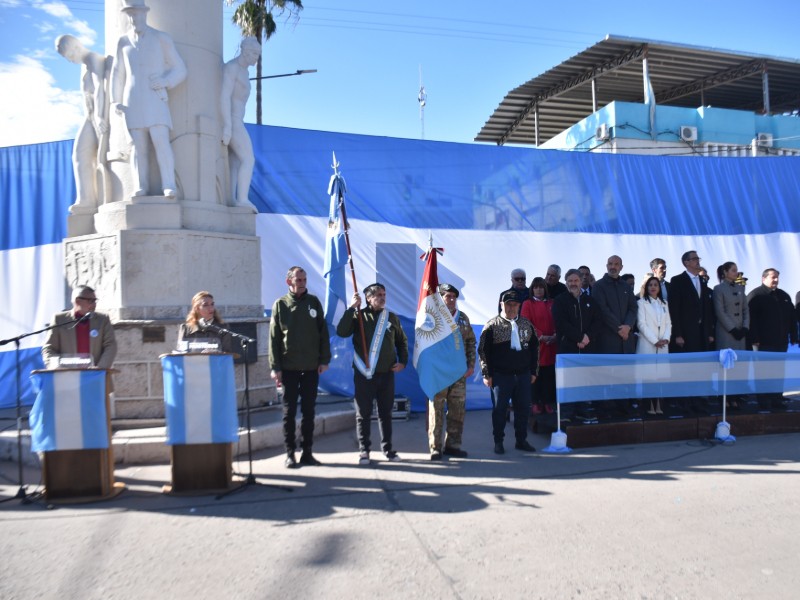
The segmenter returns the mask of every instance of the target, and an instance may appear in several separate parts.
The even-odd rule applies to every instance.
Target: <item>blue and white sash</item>
[[[370,346],[368,357],[370,367],[367,368],[362,359],[354,352],[354,364],[358,370],[366,379],[371,379],[375,371],[381,346],[386,332],[389,325],[388,315],[389,311],[385,309],[377,316],[375,329]]]

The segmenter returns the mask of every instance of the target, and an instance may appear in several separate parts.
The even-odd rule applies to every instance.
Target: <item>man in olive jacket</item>
[[[374,283],[363,290],[368,306],[361,311],[368,356],[365,361],[356,309],[361,306],[361,298],[357,292],[353,295],[351,304],[337,325],[337,335],[344,338],[352,336],[354,348],[354,376],[357,434],[359,445],[359,464],[369,465],[371,422],[373,398],[377,401],[379,428],[381,435],[381,448],[386,458],[392,461],[400,460],[392,445],[392,411],[395,390],[394,375],[404,369],[408,362],[408,342],[397,315],[385,309],[386,299],[385,287],[379,283]]]
[[[320,375],[327,370],[331,357],[329,336],[322,306],[318,298],[308,293],[306,272],[301,267],[293,266],[289,270],[285,279],[290,291],[273,303],[270,327],[270,355],[271,379],[284,388],[283,403],[283,429],[287,456],[284,463],[287,468],[298,467],[295,457],[296,443],[296,419],[298,396],[300,400],[302,416],[301,423],[302,449],[300,465],[321,465],[312,453],[313,436],[315,420],[315,405]]]

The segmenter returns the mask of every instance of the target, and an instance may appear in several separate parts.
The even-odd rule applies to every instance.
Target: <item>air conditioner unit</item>
[[[693,142],[697,140],[697,128],[692,126],[680,126],[680,140],[687,142]]]
[[[606,141],[610,139],[610,129],[606,123],[602,123],[601,125],[596,128],[595,140],[600,141]]]
[[[773,135],[770,133],[757,133],[757,145],[760,147],[773,147]]]

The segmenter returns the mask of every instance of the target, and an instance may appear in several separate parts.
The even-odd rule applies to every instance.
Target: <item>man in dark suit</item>
[[[700,275],[700,258],[695,250],[683,253],[682,262],[686,270],[670,280],[669,295],[669,310],[672,323],[672,341],[669,352],[701,352],[713,349],[714,313],[713,305],[709,301],[708,286]]]
[[[637,300],[633,289],[621,279],[622,259],[614,254],[607,261],[607,273],[592,287],[592,295],[599,317],[596,352],[602,354],[634,354],[636,350],[635,330],[638,312]],[[624,416],[637,418],[638,402],[633,398],[632,401],[622,400],[611,402],[606,405]]]
[[[672,337],[669,349],[670,353],[711,351],[714,347],[714,331],[715,323],[714,308],[706,281],[700,275],[700,258],[695,250],[689,250],[682,255],[682,262],[686,270],[670,280],[668,305],[672,324]],[[701,413],[708,413],[706,403],[696,398],[691,401],[694,412]]]
[[[650,268],[652,275],[658,278],[661,288],[662,294],[662,298],[665,302],[669,302],[669,284],[666,280],[667,268],[666,261],[661,258],[654,258],[650,263]]]

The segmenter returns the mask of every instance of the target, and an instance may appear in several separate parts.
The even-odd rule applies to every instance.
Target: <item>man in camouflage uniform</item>
[[[439,292],[459,329],[464,343],[466,370],[463,376],[450,386],[438,392],[429,403],[429,425],[428,429],[431,460],[442,460],[442,454],[463,458],[469,454],[461,448],[466,402],[466,379],[473,374],[476,358],[476,339],[468,317],[457,308],[458,289],[451,285],[444,283],[439,286]],[[447,407],[445,444],[442,451],[442,432],[445,420],[445,404]]]

